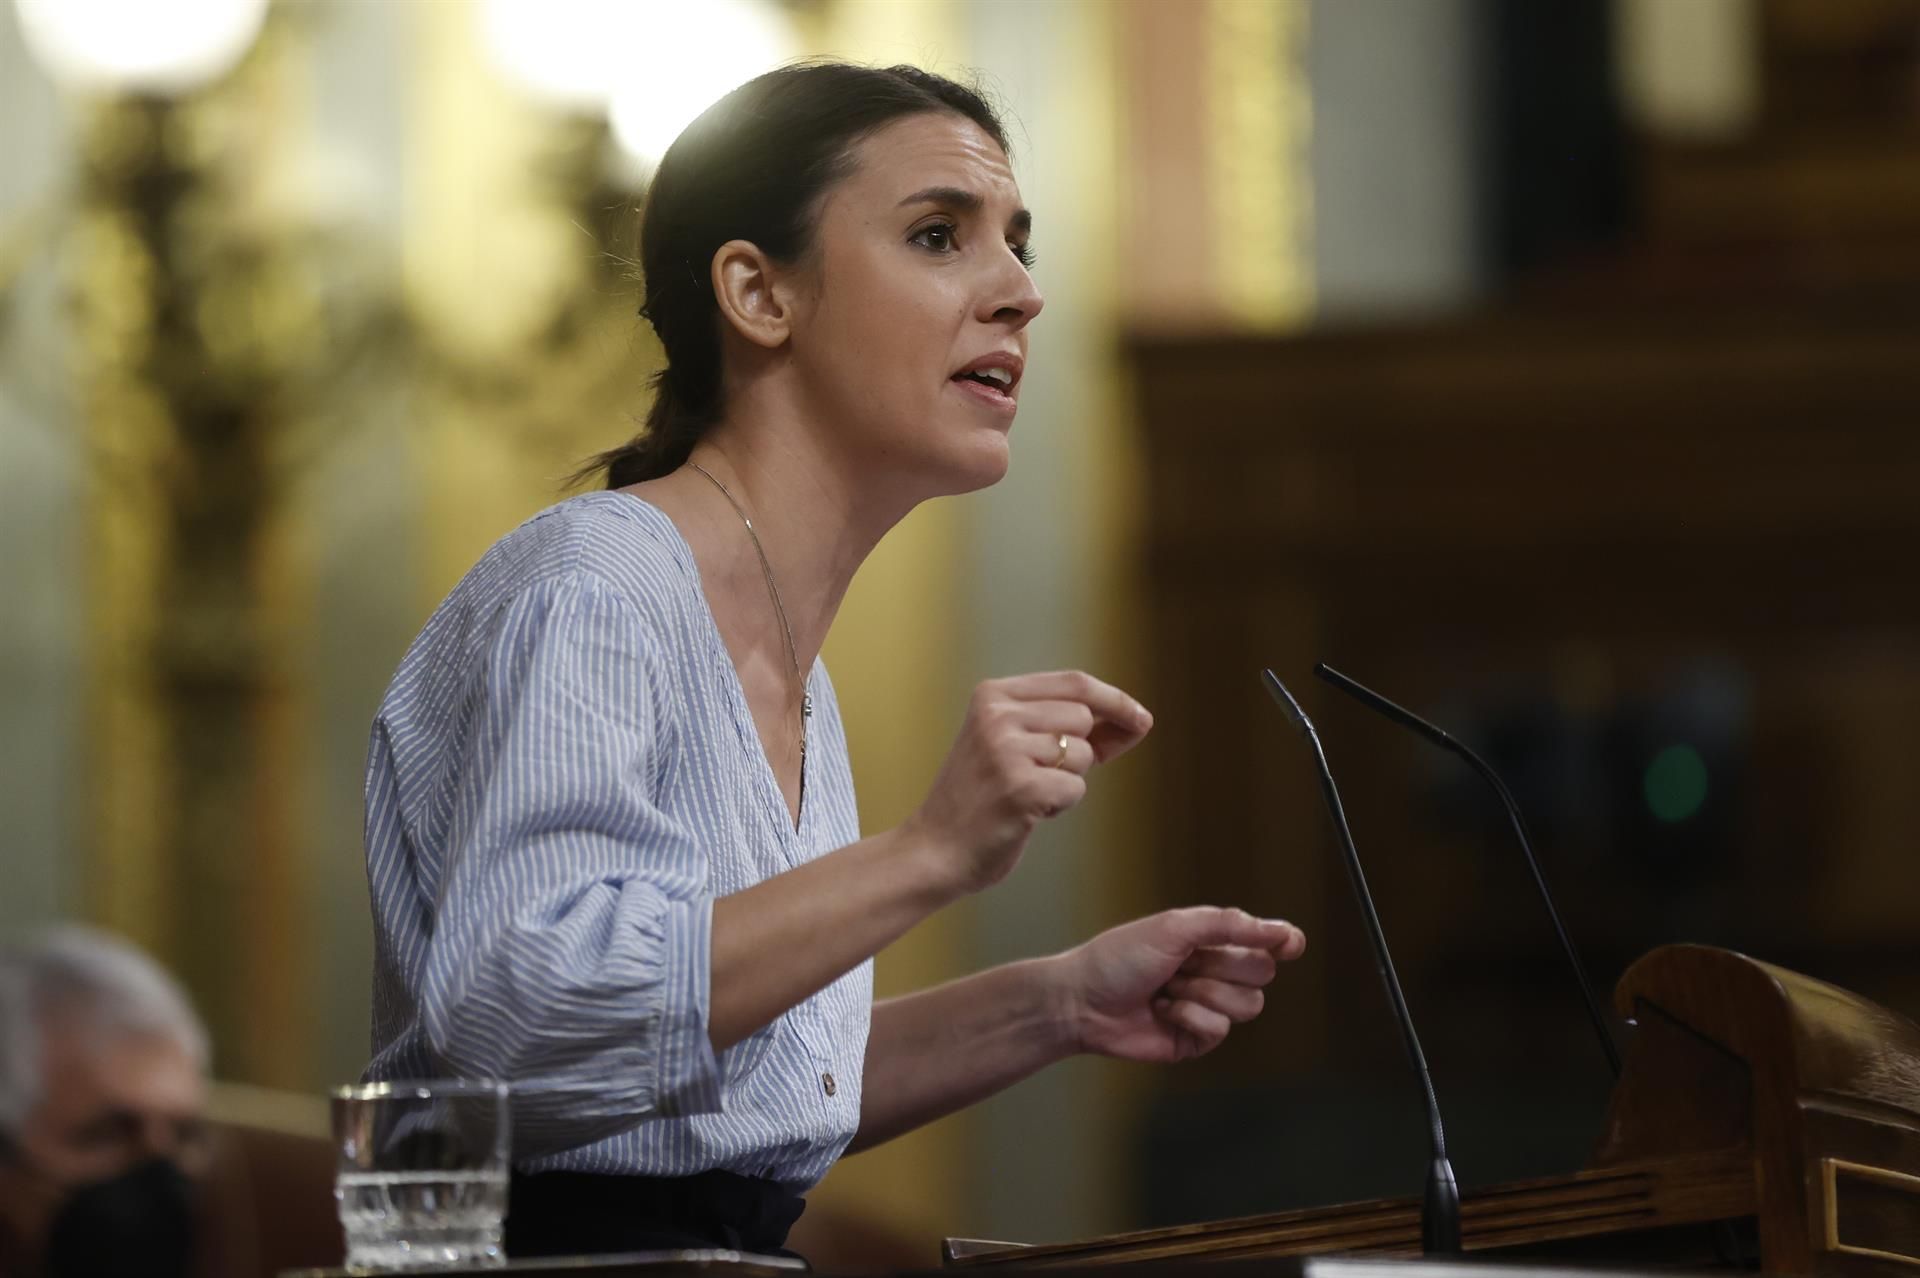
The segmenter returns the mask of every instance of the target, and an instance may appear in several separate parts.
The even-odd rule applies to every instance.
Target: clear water
[[[335,1185],[339,1211],[347,1242],[349,1268],[426,1268],[452,1265],[479,1267],[506,1264],[501,1227],[506,1212],[508,1180],[505,1169],[474,1171],[353,1172],[340,1174]]]

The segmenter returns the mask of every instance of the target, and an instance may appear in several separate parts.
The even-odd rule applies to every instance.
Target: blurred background
[[[815,1201],[922,1248],[946,1234],[1041,1240],[1418,1190],[1425,1163],[1419,1113],[1304,754],[1255,683],[1270,664],[1307,700],[1340,778],[1469,1184],[1575,1168],[1597,1137],[1609,1076],[1498,811],[1463,768],[1313,683],[1322,658],[1443,723],[1506,772],[1601,993],[1646,948],[1675,939],[1730,945],[1920,1014],[1920,7],[1907,0],[611,0],[4,0],[0,36],[0,930],[80,917],[126,933],[182,975],[213,1027],[220,1078],[311,1097],[365,1064],[371,939],[359,838],[365,735],[382,687],[426,614],[491,541],[554,500],[581,459],[632,434],[658,357],[628,264],[648,166],[684,122],[731,85],[790,57],[825,54],[975,76],[1010,112],[1045,293],[1009,479],[991,491],[917,511],[857,580],[830,643],[868,830],[893,825],[917,804],[980,677],[1080,665],[1138,690],[1159,728],[991,894],[936,918],[879,959],[883,994],[1069,944],[1141,911],[1208,900],[1292,918],[1314,938],[1256,1025],[1206,1060],[1170,1070],[1076,1061],[833,1172]]]

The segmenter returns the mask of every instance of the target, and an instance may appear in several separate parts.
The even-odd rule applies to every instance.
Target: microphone
[[[1338,792],[1315,727],[1272,669],[1264,669],[1261,677],[1269,693],[1310,745],[1319,777],[1322,792],[1375,954],[1376,965],[1386,991],[1412,1067],[1422,1089],[1429,1129],[1431,1153],[1421,1212],[1421,1234],[1423,1255],[1458,1255],[1461,1250],[1461,1212],[1458,1185],[1446,1153],[1443,1123],[1431,1076],[1390,955],[1380,919],[1369,890]]]
[[[1621,1061],[1615,1040],[1590,985],[1583,966],[1560,917],[1534,853],[1520,809],[1508,789],[1491,767],[1478,755],[1437,726],[1321,662],[1313,669],[1317,677],[1387,718],[1410,729],[1433,744],[1462,758],[1493,790],[1504,807],[1543,904],[1574,975],[1602,1049],[1616,1080],[1621,1072]]]

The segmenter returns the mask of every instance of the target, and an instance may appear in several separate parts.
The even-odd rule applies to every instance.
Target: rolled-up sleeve
[[[645,1116],[717,1112],[721,1076],[709,1038],[711,900],[705,855],[691,832],[665,815],[655,801],[665,732],[660,708],[671,701],[656,640],[632,603],[601,579],[584,573],[540,582],[515,595],[492,621],[484,664],[468,683],[453,810],[421,990],[421,1018],[436,1065],[451,1075],[500,1077],[516,1084],[516,1146],[561,1148],[594,1140]]]

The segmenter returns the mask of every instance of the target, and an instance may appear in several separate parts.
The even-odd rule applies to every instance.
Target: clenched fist
[[[1152,715],[1129,695],[1080,671],[1022,675],[980,683],[972,696],[963,726],[927,797],[909,823],[935,849],[956,893],[976,892],[1001,880],[1015,867],[1036,824],[1077,805],[1086,794],[1088,770],[1133,748],[1152,727]]]
[[[1203,1055],[1225,1040],[1233,1024],[1251,1021],[1264,1007],[1264,989],[1276,976],[1278,963],[1298,958],[1307,945],[1303,931],[1284,921],[1258,918],[1238,909],[1194,907],[1163,912],[1113,928],[1059,957],[1056,968],[1067,1015],[1079,1050],[1139,1061],[1171,1062]]]

